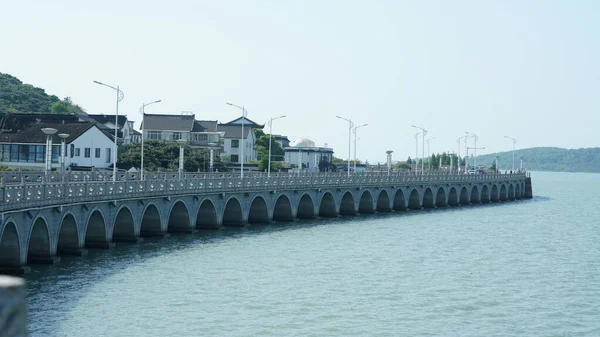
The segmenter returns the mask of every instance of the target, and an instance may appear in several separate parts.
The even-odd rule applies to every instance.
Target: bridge
[[[262,173],[256,174],[208,173],[148,173],[142,182],[137,174],[120,173],[113,182],[112,173],[72,172],[64,175],[39,172],[6,172],[1,176],[0,193],[0,273],[24,273],[30,264],[51,264],[57,262],[61,255],[84,255],[87,249],[103,249],[111,247],[116,242],[139,242],[141,237],[166,235],[171,232],[192,232],[198,229],[217,229],[227,226],[243,226],[256,223],[284,222],[321,217],[351,216],[361,213],[389,212],[509,201],[532,197],[531,179],[528,173],[471,175],[440,173],[418,175],[398,172],[354,174],[348,177],[346,173],[274,174],[269,177]]]

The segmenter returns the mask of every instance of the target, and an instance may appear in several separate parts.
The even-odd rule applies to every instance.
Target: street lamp
[[[56,133],[58,130],[54,128],[41,128],[42,132],[47,135],[46,136],[46,150],[45,171],[46,177],[48,177],[51,170],[52,145],[52,135]]]
[[[179,179],[183,179],[184,165],[184,146],[186,142],[186,140],[184,139],[178,139],[177,141],[179,144]]]
[[[417,160],[418,156],[418,136],[423,132],[417,132],[414,137],[415,137],[415,160],[414,158],[415,164],[415,175],[418,174],[418,164]]]
[[[457,138],[458,150],[457,155],[458,153],[457,158],[458,161],[457,166],[458,172],[460,172],[460,150],[461,146],[460,141],[463,139],[469,137],[467,136],[464,136]],[[465,171],[466,169],[466,163],[465,165]]]
[[[392,150],[388,150],[387,152],[386,150],[387,158],[387,173],[389,177],[391,169],[392,161],[392,155],[393,151]]]
[[[267,176],[270,177],[271,165],[271,156],[272,136],[273,136],[272,129],[272,125],[273,121],[281,118],[285,118],[287,116],[285,115],[280,115],[282,116],[275,117],[271,117],[268,123],[269,125],[269,134],[270,132],[269,139],[269,144],[268,163]]]
[[[504,136],[504,138],[511,139],[513,144],[512,153],[513,160],[512,167],[513,172],[515,169],[515,151],[516,139],[508,136]]]
[[[95,83],[104,86],[108,87],[116,91],[117,96],[116,97],[116,101],[115,124],[114,136],[113,159],[113,182],[116,181],[117,175],[117,142],[118,122],[119,102],[123,100],[124,96],[123,92],[119,88],[119,86],[116,87],[108,85],[98,81],[92,81]]]
[[[436,139],[436,137],[430,137],[427,141],[428,156],[429,170],[431,170],[431,164],[430,147],[430,141]]]
[[[474,149],[474,161],[473,161],[475,169],[477,169],[476,162],[477,152],[476,154],[477,148],[477,144],[478,136],[475,134],[467,132],[464,132],[469,136],[474,138],[474,147],[471,149]],[[466,143],[466,138],[465,141]]]
[[[496,165],[495,163],[496,171],[496,175],[499,171],[499,160],[500,156],[498,155],[495,156],[496,160]]]
[[[66,144],[66,140],[69,136],[69,134],[62,133],[57,135],[61,138],[61,154],[60,161],[61,173],[64,178],[65,170]]]
[[[472,149],[470,150],[475,150],[475,154],[472,154],[473,160],[473,165],[475,170],[477,170],[476,161],[476,150],[480,150],[487,149],[484,147],[467,147],[467,150]]]
[[[354,169],[354,173],[356,173],[357,154],[357,129],[368,126],[368,124],[362,124],[364,125],[356,126],[355,126],[353,130],[354,136],[354,163],[353,167]]]
[[[243,175],[244,175],[243,171],[244,161],[245,160],[244,155],[244,121],[247,115],[247,111],[245,110],[244,106],[240,106],[227,102],[226,104],[231,106],[236,107],[242,110],[242,114],[240,144],[241,149],[240,170],[241,172],[240,177],[243,181]]]
[[[353,124],[353,123],[351,119],[348,119],[343,117],[337,116],[335,117],[346,121],[349,123],[348,146],[348,152],[347,171],[347,176],[350,177],[350,165],[351,145],[351,135]]]
[[[212,142],[207,144],[210,146],[210,159],[209,170],[212,174],[213,171],[214,163],[213,155],[214,157],[214,146],[218,145],[217,144]]]
[[[150,105],[153,104],[161,102],[161,100],[157,100],[149,103],[143,103],[143,104],[139,111],[141,112],[142,116],[141,131],[142,135],[141,146],[141,156],[140,175],[140,180],[144,180],[144,129],[145,111],[145,107]]]
[[[422,154],[422,161],[421,174],[424,174],[424,153],[425,137],[426,133],[427,135],[427,130],[421,127],[413,125],[411,125],[411,127],[419,129],[422,131],[422,141],[423,145]]]

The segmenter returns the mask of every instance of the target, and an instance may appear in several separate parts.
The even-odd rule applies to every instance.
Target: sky
[[[600,1],[505,0],[501,1],[436,1],[430,0],[328,1],[203,1],[181,0],[162,1],[120,0],[87,1],[73,0],[0,0],[0,70],[62,98],[68,96],[89,113],[115,113],[115,96],[112,90],[93,83],[94,79],[121,88],[125,96],[118,109],[139,127],[141,104],[159,99],[163,102],[147,107],[145,112],[176,114],[191,110],[197,119],[229,121],[240,116],[240,110],[226,105],[226,101],[246,107],[250,119],[264,124],[272,117],[287,115],[273,123],[273,132],[294,139],[305,136],[320,146],[329,145],[338,157],[348,158],[348,123],[335,116],[353,119],[356,125],[369,124],[358,130],[357,157],[372,163],[385,161],[387,150],[393,150],[394,161],[415,156],[415,124],[428,130],[430,152],[458,151],[457,139],[467,132],[478,134],[479,154],[511,150],[512,142],[503,136],[517,138],[517,148],[548,146],[575,148],[600,146],[600,61]],[[419,157],[422,150],[422,139],[418,139]]]

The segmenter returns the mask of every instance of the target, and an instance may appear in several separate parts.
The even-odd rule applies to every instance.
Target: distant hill
[[[515,168],[519,169],[520,161],[520,157],[523,157],[524,165],[524,169],[535,171],[583,172],[596,173],[600,173],[600,148],[565,149],[554,147],[535,147],[537,148],[520,149],[515,151]],[[500,162],[499,168],[508,170],[512,169],[512,151],[482,155],[477,157],[477,164],[485,165],[489,167],[493,164],[496,155],[500,156],[499,162]]]
[[[72,103],[68,97],[61,101],[57,96],[46,94],[45,90],[29,84],[25,84],[17,78],[8,74],[0,73],[0,113],[51,113],[55,114],[74,113],[82,113],[85,111],[80,107]]]

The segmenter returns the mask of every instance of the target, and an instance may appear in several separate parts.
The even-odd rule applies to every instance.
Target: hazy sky
[[[92,83],[93,79],[121,87],[125,95],[120,110],[139,125],[139,107],[145,102],[160,99],[164,102],[147,108],[147,113],[174,113],[193,111],[198,119],[217,119],[224,122],[238,117],[240,111],[224,104],[228,101],[248,108],[249,118],[262,124],[272,116],[285,114],[289,117],[274,122],[274,133],[287,135],[292,140],[302,136],[333,147],[338,157],[347,157],[347,123],[334,117],[340,115],[370,126],[359,130],[358,156],[372,162],[385,161],[385,150],[395,150],[394,159],[404,159],[415,154],[414,123],[430,130],[431,152],[457,151],[456,139],[468,131],[479,134],[478,146],[486,146],[485,152],[507,151],[512,145],[503,135],[517,137],[517,147],[556,146],[571,148],[600,146],[600,64],[600,1],[537,1],[529,0],[507,1],[331,1],[189,1],[180,0],[162,1],[0,0],[0,70],[61,97],[69,96],[89,113],[114,113],[114,93],[109,89]]]

